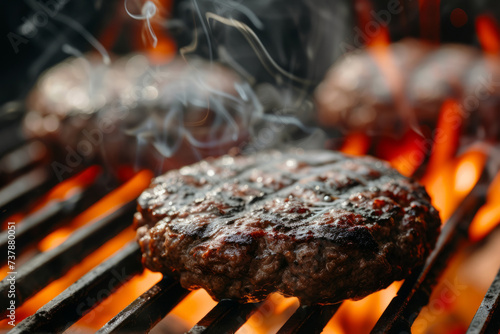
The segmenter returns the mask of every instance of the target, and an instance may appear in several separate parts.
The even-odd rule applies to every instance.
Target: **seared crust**
[[[150,187],[140,196],[136,221],[137,235],[143,254],[143,263],[149,269],[179,278],[182,286],[189,289],[204,288],[216,299],[234,298],[244,302],[252,302],[264,299],[269,293],[277,291],[288,296],[296,296],[305,304],[324,304],[335,303],[348,298],[359,299],[405,277],[416,267],[421,265],[435,244],[440,228],[440,219],[424,188],[413,180],[403,176],[383,162],[372,157],[353,157],[330,151],[291,151],[286,153],[270,152],[238,157],[227,156],[171,171],[155,179]]]

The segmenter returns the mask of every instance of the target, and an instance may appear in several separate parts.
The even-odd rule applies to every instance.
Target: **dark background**
[[[340,1],[316,0],[304,1],[288,0],[246,0],[233,2],[206,0],[183,0],[175,2],[171,12],[172,23],[170,31],[180,48],[193,42],[193,32],[197,32],[199,45],[195,53],[207,58],[217,59],[223,56],[221,50],[230,55],[237,64],[252,74],[256,81],[276,81],[276,77],[270,76],[241,33],[234,28],[212,21],[207,30],[207,22],[203,20],[205,12],[213,12],[222,16],[234,18],[246,24],[256,33],[266,49],[279,66],[286,71],[311,82],[307,89],[314,88],[332,62],[344,52],[338,47],[340,42],[354,45],[354,29],[359,23],[356,18],[360,5],[370,5],[374,11],[386,10],[388,2],[376,0]],[[69,56],[62,46],[68,45],[82,53],[92,49],[91,44],[78,32],[63,20],[69,20],[83,27],[102,42],[113,28],[119,36],[105,46],[110,52],[125,53],[137,48],[131,41],[131,27],[138,22],[124,16],[123,0],[90,1],[86,0],[24,0],[20,1],[1,1],[0,6],[1,55],[0,106],[10,101],[23,99],[42,71]],[[439,28],[440,42],[456,42],[478,45],[474,23],[475,16],[486,14],[500,21],[500,2],[493,0],[472,1],[454,0],[440,2],[439,15]],[[406,36],[422,37],[419,32],[419,0],[402,0],[403,12],[393,18],[389,24],[391,40],[397,40]],[[236,6],[241,3],[250,9],[268,29],[258,29]],[[466,13],[466,23],[458,27],[452,23],[451,14],[458,7]],[[58,2],[61,6],[53,17],[47,14],[39,5],[51,8]],[[39,20],[35,31],[27,29],[25,21]],[[281,84],[302,85],[290,79],[281,78]],[[10,40],[14,38],[19,43],[17,53]]]

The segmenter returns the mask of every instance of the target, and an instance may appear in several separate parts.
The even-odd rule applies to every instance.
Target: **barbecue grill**
[[[373,328],[371,333],[394,333],[411,332],[411,327],[420,310],[428,303],[433,290],[451,258],[464,243],[470,223],[478,210],[484,204],[488,183],[484,171],[476,184],[446,222],[436,247],[424,266],[405,281]],[[129,280],[143,272],[139,247],[133,240],[104,261],[12,329],[11,333],[62,332],[68,328]],[[15,285],[16,293],[15,300],[18,307],[53,282],[64,275],[102,245],[130,226],[135,210],[136,189],[131,199],[121,198],[112,210],[107,210],[87,224],[75,229],[67,239],[58,246],[38,254],[28,254],[28,259],[17,266]],[[135,182],[145,187],[151,174],[143,171],[123,185],[119,180],[114,180],[111,186],[98,166],[90,166],[56,186],[67,185],[68,190],[58,199],[46,200],[19,221],[16,233],[16,251],[19,257],[23,252],[28,252],[41,240],[96,204],[103,193],[113,194]],[[9,173],[17,175],[0,193],[4,218],[49,195],[57,181],[47,167],[47,158],[29,154],[30,148],[41,143],[29,142],[2,156],[2,167],[15,164],[12,160],[21,160],[18,156],[25,155],[24,164]],[[168,277],[164,277],[119,313],[100,329],[99,333],[123,332],[144,332],[151,329],[190,293],[181,287],[178,282]],[[236,331],[262,304],[240,304],[224,299],[203,317],[188,333],[223,333]],[[300,306],[280,329],[278,333],[320,333],[342,304],[326,306]],[[500,272],[486,294],[470,325],[468,333],[489,333],[499,329],[500,309]],[[5,279],[0,283],[0,296],[3,305],[9,305],[8,293],[11,283]],[[8,246],[8,231],[1,233],[0,245],[5,254]],[[3,316],[9,311],[4,307]]]
[[[0,217],[4,227],[0,235],[0,251],[7,256],[11,239],[7,226],[15,225],[15,262],[11,268],[5,256],[2,272],[6,276],[0,283],[0,301],[2,318],[1,329],[16,333],[57,333],[67,330],[72,333],[91,331],[81,322],[85,317],[98,316],[109,300],[122,310],[114,312],[97,333],[141,333],[151,331],[168,332],[177,320],[168,315],[191,295],[174,279],[151,274],[141,265],[141,253],[131,228],[138,195],[148,186],[152,173],[145,170],[137,172],[129,166],[121,166],[111,173],[96,160],[87,165],[81,164],[62,176],[54,173],[52,162],[59,158],[53,147],[37,139],[23,137],[21,129],[23,105],[9,104],[3,114],[6,119],[0,123],[0,180],[4,181],[0,194]],[[428,184],[442,194],[444,201],[452,201],[452,205],[446,204],[445,222],[436,247],[424,265],[402,283],[373,327],[365,329],[373,333],[410,333],[422,309],[430,304],[436,288],[456,254],[471,246],[471,225],[480,211],[489,205],[490,193],[500,195],[499,181],[492,181],[491,165],[498,172],[491,154],[481,148],[471,147],[448,159],[454,163],[444,164],[427,174]],[[340,309],[348,302],[324,306],[307,306],[289,301],[286,314],[265,310],[275,303],[272,295],[265,302],[252,304],[240,304],[230,300],[221,301],[199,317],[187,333],[232,333],[238,330],[252,332],[248,324],[253,316],[277,318],[278,333],[320,333],[342,316]],[[467,333],[496,333],[500,331],[500,269],[468,326]],[[356,133],[342,136],[329,143],[331,147],[348,153],[377,155],[388,141],[371,138],[363,134]],[[466,165],[467,184],[454,192],[455,183],[448,183],[442,188],[431,181],[447,179],[447,174],[456,174]],[[141,294],[130,303],[118,302],[120,294],[131,293],[127,289],[134,280],[141,283]],[[421,178],[433,160],[433,150],[427,150],[424,161],[410,172]],[[16,308],[15,328],[8,324],[10,312],[9,307],[13,302]],[[422,149],[410,143],[403,151],[407,153]],[[478,239],[492,235],[495,228],[489,227]],[[16,296],[10,296],[13,284]],[[458,299],[467,297],[457,294]]]

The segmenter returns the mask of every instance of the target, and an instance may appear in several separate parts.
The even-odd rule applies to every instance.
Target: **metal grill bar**
[[[156,324],[173,308],[190,292],[181,287],[177,281],[171,278],[164,277],[161,281],[143,294],[123,310],[98,331],[99,334],[108,333],[121,333],[125,332],[142,333],[148,332]]]
[[[39,255],[23,265],[23,268],[18,271],[16,278],[16,305],[21,305],[26,300],[51,282],[60,277],[70,269],[103,244],[121,231],[130,224],[130,220],[135,210],[135,201],[131,201],[114,212],[97,220],[89,226],[85,226],[76,231],[63,243],[59,246],[53,249]],[[8,305],[7,292],[9,288],[9,282],[5,279],[0,282],[0,305]],[[2,311],[2,315],[6,313],[5,306]]]
[[[69,198],[63,201],[56,201],[49,203],[44,207],[23,219],[16,227],[16,250],[17,254],[21,254],[28,247],[35,244],[56,228],[62,225],[71,218],[79,214],[96,202],[100,198],[91,195],[97,193],[102,193],[103,188],[99,186],[93,186],[84,191],[80,191],[74,194]],[[3,253],[7,251],[8,233],[5,231],[0,234],[0,251],[5,250]]]
[[[52,186],[55,184],[55,179],[53,178],[45,167],[39,167],[19,177],[0,190],[0,206],[2,210],[0,213],[0,219],[4,219],[15,210],[20,208],[27,203],[29,198],[34,198],[34,193],[38,193],[42,194]]]
[[[423,306],[427,304],[433,289],[454,252],[465,239],[468,225],[479,208],[484,202],[484,184],[478,184],[460,206],[444,227],[436,247],[423,268],[407,278],[399,291],[373,329],[371,333],[398,333],[402,331],[410,332],[412,324]],[[51,332],[62,332],[97,305],[123,283],[142,270],[138,245],[134,242],[123,249],[112,258],[95,268],[54,299],[13,329],[12,333]],[[79,229],[65,243],[54,249],[39,255],[23,265],[23,271],[19,271],[16,282],[17,293],[16,304],[20,304],[54,280],[60,277],[81,260],[130,224],[135,207],[134,200],[108,216],[98,219],[94,224]],[[157,323],[189,293],[174,279],[164,278],[123,310],[102,328],[98,333],[113,333],[125,331],[138,332],[148,331]],[[42,238],[48,229],[62,222],[61,215],[75,216],[75,206],[81,200],[92,198],[86,194],[94,192],[92,187],[67,200],[37,212],[20,225],[16,236],[17,246],[23,247],[33,242],[30,238]],[[190,334],[235,332],[257,309],[260,304],[242,304],[226,300],[219,303],[189,331]],[[326,306],[301,306],[279,330],[278,334],[320,333],[329,320],[333,317],[341,304]],[[470,325],[468,333],[481,333],[498,332],[500,325],[500,270]],[[18,203],[34,197],[30,191],[45,188],[53,180],[49,172],[46,181],[31,185],[26,175],[44,168],[39,167],[21,176],[20,186],[13,183],[0,191],[0,201],[18,210]],[[0,283],[0,306],[6,303],[8,284],[5,280]],[[0,234],[0,251],[6,244],[5,234]],[[122,280],[112,275],[123,268]],[[93,303],[85,302],[89,296],[95,296]],[[110,281],[117,279],[118,283],[110,288]],[[14,192],[9,195],[6,189]],[[102,294],[104,288],[108,293]]]
[[[39,165],[48,162],[49,158],[48,149],[42,142],[34,140],[36,141],[31,141],[5,155],[0,157],[0,180],[6,182],[15,178],[27,172],[38,164]]]
[[[229,300],[225,300],[220,302],[187,333],[192,334],[208,334],[229,333],[233,333],[244,324],[249,317],[256,311],[261,303],[246,304],[242,304]]]
[[[310,334],[321,333],[323,329],[339,308],[341,303],[324,306],[301,306],[290,318],[277,333],[279,334]]]
[[[135,275],[142,272],[143,268],[140,261],[141,255],[137,242],[132,242],[111,258],[95,268],[72,285],[51,301],[38,310],[35,314],[27,318],[15,327],[9,334],[49,332],[54,333],[62,332],[100,303],[100,302]]]
[[[466,198],[444,226],[439,238],[435,249],[427,260],[422,270],[415,273],[405,280],[397,295],[391,302],[377,322],[371,333],[395,333],[406,332],[411,333],[411,325],[418,315],[422,307],[428,304],[433,288],[437,283],[440,276],[461,241],[464,241],[467,235],[467,229],[472,219],[485,200],[484,196],[486,192],[482,184],[478,184]]]
[[[500,333],[500,269],[486,294],[468,329],[467,334],[477,334]]]

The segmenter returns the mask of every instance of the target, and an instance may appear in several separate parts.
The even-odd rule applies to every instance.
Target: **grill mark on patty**
[[[221,192],[220,204],[227,204],[232,207],[231,211],[222,215],[230,219],[241,217],[240,213],[256,207],[269,199],[269,195],[273,194],[273,199],[281,196],[288,197],[290,189],[302,184],[306,184],[312,182],[324,173],[328,171],[336,171],[345,175],[349,176],[353,179],[362,179],[361,183],[354,187],[350,187],[348,192],[334,191],[334,189],[329,189],[328,195],[337,197],[334,202],[347,198],[362,188],[373,187],[383,184],[388,177],[385,175],[372,180],[366,178],[349,170],[341,171],[337,168],[347,163],[334,153],[328,159],[316,164],[311,164],[307,166],[308,178],[296,178],[293,183],[273,193],[272,189],[260,186],[257,182],[249,181],[249,174],[262,162],[257,159],[251,164],[240,170],[237,175],[221,178],[206,182],[207,184],[205,188],[195,188],[190,184],[186,184],[177,191],[177,195],[185,190],[184,200],[185,200],[184,208],[192,204],[188,202],[194,197],[201,198],[206,198],[210,192],[224,185],[236,185],[243,182],[248,186],[260,192],[257,196],[252,196],[246,201],[244,200],[239,203],[235,203],[235,196]],[[270,165],[262,167],[261,171],[266,174],[293,157],[289,155],[282,155],[279,160]],[[310,201],[302,199],[307,204],[315,204]],[[315,189],[309,189],[316,195]],[[234,182],[227,183],[230,179]]]
[[[375,159],[347,157],[338,153],[316,152],[258,155],[254,159],[234,158],[238,173],[229,171],[232,167],[222,166],[222,159],[191,167],[192,176],[173,172],[162,178],[165,182],[156,186],[168,188],[170,182],[177,193],[164,196],[152,189],[140,203],[136,226],[149,225],[138,230],[138,237],[144,253],[143,258],[148,268],[179,277],[184,287],[203,287],[216,298],[235,298],[247,301],[261,300],[270,291],[278,290],[285,294],[298,296],[304,303],[329,303],[345,298],[354,298],[384,287],[421,263],[434,244],[439,228],[439,218],[423,188]],[[372,275],[381,277],[379,281],[355,287],[355,282],[341,282],[351,287],[339,288],[342,292],[334,291],[321,280],[317,282],[325,291],[308,291],[304,277],[308,277],[315,282],[317,276],[338,284],[337,275],[357,276],[356,272],[368,268]],[[176,207],[172,215],[163,215],[162,211],[173,196]],[[204,176],[211,167],[220,171],[221,175]],[[262,270],[267,272],[268,281],[262,278]],[[290,158],[297,158],[290,165],[286,167]],[[314,161],[316,153],[322,161]],[[352,263],[346,262],[349,257],[355,259]]]

